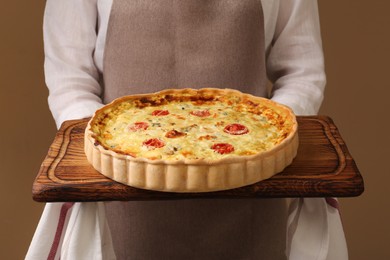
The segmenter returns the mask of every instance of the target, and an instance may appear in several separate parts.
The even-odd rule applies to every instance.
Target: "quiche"
[[[298,147],[297,120],[291,109],[268,99],[254,96],[230,89],[206,89],[169,89],[155,93],[126,96],[117,99],[97,110],[87,125],[85,132],[85,153],[90,164],[100,173],[116,181],[133,187],[151,190],[174,192],[204,192],[231,189],[249,185],[271,177],[280,172],[291,163],[296,155]]]

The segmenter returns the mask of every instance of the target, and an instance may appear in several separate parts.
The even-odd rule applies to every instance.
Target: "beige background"
[[[390,189],[387,185],[390,181],[389,159],[390,135],[389,112],[388,100],[390,93],[389,75],[390,45],[390,17],[388,13],[390,2],[386,1],[322,1],[320,3],[321,22],[328,79],[325,99],[321,113],[332,117],[337,125],[365,180],[366,190],[361,197],[340,199],[342,206],[342,217],[350,251],[350,259],[390,259],[389,243],[390,239]],[[45,1],[6,1],[0,8],[0,95],[1,99],[0,156],[0,203],[1,207],[0,222],[0,259],[23,259],[44,206],[31,200],[31,185],[55,133],[55,126],[47,105],[48,92],[45,86],[43,76],[42,17]]]

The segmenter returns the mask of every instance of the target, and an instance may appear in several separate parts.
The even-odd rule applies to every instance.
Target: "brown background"
[[[340,199],[342,207],[342,217],[352,260],[367,259],[390,259],[389,243],[390,239],[390,189],[387,185],[390,181],[389,158],[390,137],[389,110],[388,100],[390,95],[389,71],[390,51],[390,17],[388,13],[390,2],[386,1],[320,1],[321,23],[328,79],[326,97],[320,113],[332,116],[340,131],[365,180],[366,190],[361,197]],[[55,126],[47,105],[48,92],[45,86],[43,75],[42,18],[45,1],[3,1],[0,11],[0,30],[1,34],[0,49],[0,122],[0,163],[1,167],[0,196],[1,209],[0,220],[0,259],[23,259],[44,206],[31,200],[31,185],[55,132]]]

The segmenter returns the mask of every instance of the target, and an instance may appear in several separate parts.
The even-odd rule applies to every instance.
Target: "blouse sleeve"
[[[289,106],[299,115],[308,115],[317,113],[323,99],[323,94],[326,81],[324,66],[317,1],[297,0],[292,1],[280,1],[279,12],[274,35],[268,55],[267,60],[267,73],[269,78],[273,84],[271,98],[276,101]]]
[[[44,45],[45,59],[44,68],[46,84],[49,90],[49,106],[58,127],[66,120],[83,118],[91,116],[95,110],[102,106],[102,102],[100,97],[102,90],[99,81],[99,72],[94,62],[93,55],[97,37],[96,33],[97,21],[97,0],[79,1],[81,0],[47,0],[45,9],[43,29],[44,33]]]

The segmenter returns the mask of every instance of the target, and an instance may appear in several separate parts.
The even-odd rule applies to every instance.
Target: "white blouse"
[[[45,70],[46,82],[50,92],[49,97],[49,104],[58,128],[64,120],[84,118],[92,115],[95,110],[103,105],[100,97],[102,89],[99,83],[99,75],[103,70],[103,57],[107,27],[112,0],[47,0],[44,23]],[[310,0],[280,1],[275,0],[262,0],[264,18],[267,74],[273,86],[272,99],[291,107],[296,114],[316,114],[322,101],[325,82],[324,63],[323,58],[317,2]]]
[[[99,81],[103,68],[103,59],[106,33],[112,0],[47,0],[44,18],[45,75],[49,93],[49,105],[58,127],[66,120],[89,117],[103,105],[101,99],[102,89]],[[272,84],[271,99],[290,106],[297,115],[308,115],[317,113],[323,98],[325,79],[317,0],[261,0],[264,16],[267,76]],[[26,259],[72,259],[115,259],[110,234],[106,221],[103,203],[47,203],[27,254]],[[288,229],[286,254],[291,260],[332,259],[344,260],[348,258],[345,239],[338,210],[323,199],[294,199],[291,204],[287,225]]]

